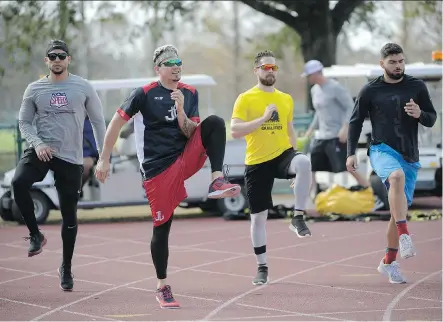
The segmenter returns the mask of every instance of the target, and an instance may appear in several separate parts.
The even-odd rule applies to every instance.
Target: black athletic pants
[[[201,122],[201,132],[202,142],[211,164],[212,172],[217,171],[222,171],[226,141],[226,130],[224,120],[218,116],[212,115]],[[167,268],[169,253],[168,239],[173,216],[171,216],[167,222],[159,226],[154,226],[151,242],[151,254],[158,279],[165,279],[167,276]]]
[[[14,177],[12,181],[12,185],[15,201],[28,228],[31,235],[40,233],[34,212],[34,205],[31,197],[30,190],[31,186],[36,182],[42,181],[50,169],[54,174],[55,184],[58,194],[61,212],[63,221],[61,229],[61,235],[63,243],[63,265],[67,266],[71,265],[77,233],[77,207],[81,185],[83,169],[83,165],[73,164],[57,158],[53,157],[50,161],[46,162],[39,160],[35,151],[33,148],[29,148],[24,151],[23,156],[17,165]]]

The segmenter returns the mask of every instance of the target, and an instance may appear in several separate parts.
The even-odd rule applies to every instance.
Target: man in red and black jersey
[[[174,210],[187,196],[184,182],[202,168],[208,157],[210,161],[212,170],[212,182],[209,188],[208,197],[214,199],[237,196],[240,192],[240,186],[227,182],[222,172],[226,140],[225,120],[212,114],[200,123],[197,90],[193,87],[180,82],[182,63],[175,48],[168,44],[155,50],[153,59],[155,71],[159,77],[158,81],[135,89],[118,109],[107,129],[103,151],[96,167],[96,176],[102,183],[107,179],[110,167],[109,161],[111,151],[122,127],[129,119],[134,118],[134,128],[137,152],[143,175],[143,183],[151,208],[154,226],[151,244],[151,252],[158,279],[157,288],[157,299],[162,307],[174,308],[179,307],[172,294],[170,286],[166,283],[168,254],[168,239]]]

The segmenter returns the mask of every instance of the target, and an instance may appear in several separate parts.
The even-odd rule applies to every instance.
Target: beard
[[[397,80],[401,79],[404,75],[404,70],[400,71],[402,72],[396,73],[391,73],[386,70],[384,71],[386,71],[386,75],[391,79],[393,80]]]
[[[51,67],[49,68],[52,73],[56,75],[61,75],[65,70],[65,68],[61,67]]]
[[[276,77],[273,75],[268,75],[267,77],[263,78],[259,77],[259,80],[262,85],[266,86],[270,86],[274,85],[276,81]]]

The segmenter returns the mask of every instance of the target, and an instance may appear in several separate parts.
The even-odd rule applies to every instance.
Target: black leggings
[[[210,161],[211,167],[212,172],[218,171],[222,171],[223,162],[224,160],[226,140],[226,130],[225,123],[223,119],[215,115],[211,115],[201,122],[201,136],[202,142],[207,154]]]
[[[63,264],[67,266],[71,265],[77,233],[77,207],[82,178],[83,165],[73,164],[62,160],[55,157],[48,162],[44,162],[39,160],[34,149],[29,148],[24,151],[23,156],[17,165],[12,183],[12,187],[14,194],[14,199],[31,235],[39,234],[39,229],[34,212],[34,204],[30,193],[30,189],[33,184],[44,179],[50,169],[54,172],[55,185],[58,193],[61,214],[63,221],[61,229],[61,235],[63,243]]]
[[[222,171],[222,168],[224,159],[226,140],[226,132],[225,123],[223,119],[215,115],[211,115],[201,122],[201,134],[202,142],[211,164],[211,168],[212,172],[218,171]],[[153,233],[151,241],[151,255],[158,279],[165,279],[167,276],[167,269],[169,253],[169,248],[168,243],[170,230],[173,216],[171,216],[169,220],[162,225],[153,227]]]

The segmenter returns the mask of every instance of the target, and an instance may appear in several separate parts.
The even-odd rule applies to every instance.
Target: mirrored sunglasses
[[[182,60],[178,59],[172,59],[161,63],[161,65],[168,67],[179,66],[183,65],[182,64]]]
[[[265,64],[258,67],[259,68],[266,71],[270,71],[271,70],[276,71],[280,68],[277,65],[273,64]]]

